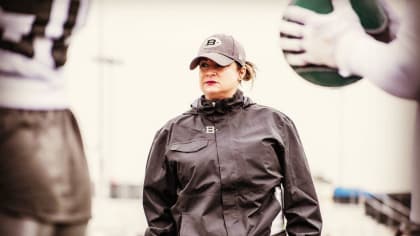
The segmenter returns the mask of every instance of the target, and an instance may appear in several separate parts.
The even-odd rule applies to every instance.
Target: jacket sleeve
[[[283,153],[284,154],[280,159],[281,165],[284,166],[283,171],[284,179],[283,183],[284,191],[284,213],[287,221],[286,230],[289,236],[310,236],[321,235],[322,221],[319,204],[316,193],[304,151],[298,134],[296,128],[293,123],[289,118],[285,117],[282,129],[282,135],[284,148]]]
[[[156,134],[151,147],[150,150],[147,162],[143,190],[143,206],[148,224],[145,234],[145,236],[169,236],[176,235],[176,226],[170,211],[171,206],[176,203],[176,182],[168,163],[166,159],[166,143],[168,134],[168,130],[162,129]]]

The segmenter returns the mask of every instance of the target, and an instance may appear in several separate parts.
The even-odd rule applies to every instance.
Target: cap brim
[[[234,60],[221,54],[217,53],[205,53],[199,55],[192,60],[190,64],[190,70],[191,70],[195,69],[198,65],[200,61],[201,58],[207,58],[215,62],[219,65],[221,66],[225,66],[229,65],[234,62]]]

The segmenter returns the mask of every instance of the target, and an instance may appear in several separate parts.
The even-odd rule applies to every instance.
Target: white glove
[[[280,33],[289,37],[281,37],[280,41],[282,49],[286,52],[285,56],[288,63],[293,66],[302,66],[310,64],[323,65],[336,68],[340,57],[347,55],[337,55],[340,53],[337,49],[343,41],[350,42],[368,37],[363,28],[357,15],[352,8],[349,0],[332,0],[334,10],[328,14],[319,14],[304,8],[296,6],[288,6],[284,14],[284,18],[280,25]],[[346,71],[341,71],[342,75],[346,76],[350,73]],[[351,44],[345,46],[351,48]]]
[[[400,23],[400,18],[393,8],[389,4],[387,1],[388,0],[378,0],[384,10],[386,15],[387,15],[388,21],[388,26],[391,40],[395,39],[398,32],[400,28],[401,22]]]

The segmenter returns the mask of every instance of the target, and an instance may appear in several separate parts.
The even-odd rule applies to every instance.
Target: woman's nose
[[[211,76],[215,76],[216,75],[216,71],[214,69],[210,69],[210,68],[205,71],[205,76],[210,77]]]

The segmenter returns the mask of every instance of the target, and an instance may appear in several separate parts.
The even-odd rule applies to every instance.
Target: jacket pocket
[[[168,150],[167,157],[169,161],[174,168],[180,185],[178,186],[182,189],[190,183],[188,182],[195,181],[195,184],[190,186],[192,189],[189,190],[198,190],[194,187],[200,188],[204,184],[210,182],[206,176],[212,175],[212,174],[216,168],[216,162],[215,158],[211,158],[210,154],[208,149],[209,141],[204,139],[198,139],[185,142],[179,142],[170,144]]]
[[[187,213],[182,213],[181,219],[181,223],[180,227],[179,236],[208,236],[204,229],[204,223],[201,217],[191,215]]]
[[[203,216],[200,214],[196,214],[187,212],[183,212],[181,215],[181,220],[179,232],[179,236],[227,236],[224,226],[224,222],[221,217],[215,215],[211,215]]]
[[[175,151],[187,153],[196,152],[204,148],[208,145],[208,140],[196,140],[192,141],[184,142],[179,142],[171,144],[169,149],[172,151]]]

